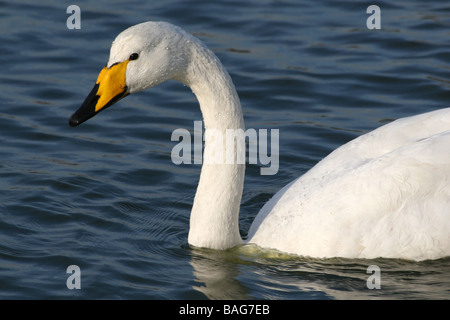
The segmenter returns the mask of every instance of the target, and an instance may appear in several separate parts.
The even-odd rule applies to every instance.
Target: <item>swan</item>
[[[244,244],[293,255],[321,258],[341,257],[348,258],[397,258],[415,260],[437,259],[450,255],[450,107],[397,120],[359,137],[335,150],[310,170],[277,192],[261,209],[251,226],[245,241],[241,238],[238,225],[240,204],[243,191],[245,164],[203,163],[191,213],[188,241],[191,246],[223,250]],[[240,102],[231,78],[217,57],[198,39],[182,29],[166,22],[143,22],[121,32],[112,43],[108,63],[101,71],[93,88],[82,105],[69,119],[70,126],[77,126],[128,95],[157,85],[171,79],[179,81],[190,88],[198,99],[205,128],[223,132],[228,129],[245,129]],[[215,141],[205,141],[204,153],[213,150]]]

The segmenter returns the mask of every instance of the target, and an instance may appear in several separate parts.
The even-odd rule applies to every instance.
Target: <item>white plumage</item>
[[[204,164],[191,213],[189,243],[194,246],[225,249],[244,243],[250,243],[292,254],[319,257],[374,258],[381,257],[419,260],[441,258],[450,254],[450,108],[398,120],[360,137],[337,149],[308,172],[279,191],[261,210],[252,224],[246,242],[241,241],[238,225],[239,209],[243,187],[245,166],[241,164]],[[138,53],[140,58],[129,61],[126,70],[126,93],[132,93],[149,88],[170,79],[178,80],[190,87],[198,98],[206,129],[214,129],[223,132],[228,129],[245,129],[240,102],[230,77],[214,54],[196,38],[175,26],[160,22],[146,22],[123,31],[113,42],[108,67],[126,61],[131,54]],[[205,153],[213,149],[213,141],[205,144]],[[76,126],[80,122],[73,117],[70,122]]]
[[[278,192],[260,211],[249,232],[249,242],[254,242],[264,247],[273,247],[286,252],[319,257],[330,257],[334,256],[368,258],[383,257],[419,260],[439,258],[450,254],[450,108],[398,120],[362,136],[337,149],[308,172]],[[283,238],[277,236],[277,230],[284,230]]]

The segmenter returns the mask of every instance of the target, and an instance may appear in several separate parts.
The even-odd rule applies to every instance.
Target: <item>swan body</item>
[[[380,257],[418,260],[439,258],[450,254],[450,108],[432,112],[398,120],[359,137],[337,149],[308,172],[282,189],[263,207],[250,228],[248,240],[263,247],[272,246],[282,251],[310,256],[327,257],[337,256],[344,257],[373,258]],[[284,241],[276,236],[275,230],[284,230]]]
[[[243,241],[239,233],[239,211],[244,181],[245,165],[204,163],[202,169],[191,213],[188,241],[192,246],[225,249],[247,243],[292,254],[324,258],[330,257],[371,258],[381,257],[420,260],[441,258],[450,255],[450,110],[447,108],[395,121],[359,137],[337,149],[302,176],[284,187],[265,204],[250,227],[247,240]],[[129,94],[149,88],[170,79],[178,80],[191,88],[198,100],[206,129],[213,129],[223,133],[228,129],[245,129],[239,98],[230,77],[216,56],[199,40],[178,27],[162,22],[145,22],[126,29],[113,41],[107,65],[100,74],[94,87],[80,108],[70,117],[70,125],[75,127]],[[213,141],[205,141],[205,154],[217,147]]]

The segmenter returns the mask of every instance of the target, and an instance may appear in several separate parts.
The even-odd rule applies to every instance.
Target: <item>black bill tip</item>
[[[73,127],[77,126],[91,118],[96,114],[95,107],[100,96],[97,95],[99,84],[95,84],[94,88],[91,91],[79,109],[70,117],[69,122],[69,126]]]
[[[79,125],[93,117],[98,113],[103,110],[114,104],[121,99],[128,95],[128,87],[125,87],[123,91],[118,94],[114,97],[100,109],[97,112],[96,107],[97,103],[100,97],[97,95],[99,84],[96,84],[87,97],[80,108],[69,118],[69,124],[72,128]]]
[[[72,127],[79,126],[77,125],[81,124],[81,121],[76,117],[74,116],[76,115],[72,115],[69,120],[69,125]]]

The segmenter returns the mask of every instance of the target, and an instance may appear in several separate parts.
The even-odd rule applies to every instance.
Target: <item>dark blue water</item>
[[[450,106],[450,4],[446,1],[381,1],[381,30],[369,30],[366,26],[368,3],[359,1],[145,1],[141,0],[81,2],[81,29],[68,30],[66,9],[72,1],[0,1],[0,298],[5,299],[215,299],[219,298],[236,299],[450,299],[450,259],[416,262],[388,259],[371,260],[291,258],[231,250],[223,252],[193,249],[187,243],[189,216],[200,170],[200,165],[174,165],[170,156],[175,143],[170,140],[172,131],[179,127],[193,130],[194,121],[202,120],[195,98],[188,88],[173,82],[130,96],[80,127],[70,129],[67,119],[80,105],[92,87],[100,70],[107,62],[111,41],[125,28],[146,20],[164,20],[180,26],[203,40],[217,55],[231,74],[241,99],[247,128],[280,130],[280,166],[276,176],[260,176],[258,165],[248,165],[240,219],[241,232],[244,237],[259,208],[279,189],[306,171],[338,146],[393,119]],[[81,269],[81,289],[68,290],[66,269],[75,264]],[[381,289],[367,289],[368,265],[378,265],[381,271]]]

